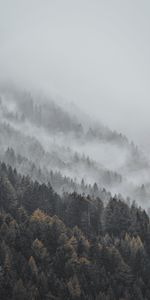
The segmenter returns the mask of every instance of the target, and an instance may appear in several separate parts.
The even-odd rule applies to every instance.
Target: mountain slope
[[[112,197],[105,208],[101,200],[74,194],[66,194],[62,197],[58,196],[52,189],[50,185],[40,184],[32,181],[27,177],[20,176],[16,171],[2,163],[0,167],[0,291],[2,300],[31,300],[62,299],[77,300],[101,299],[120,300],[120,299],[133,300],[139,299],[144,300],[149,299],[150,253],[150,227],[149,218],[146,212],[133,205],[129,206],[124,202]]]
[[[87,185],[96,183],[100,189],[105,188],[109,189],[113,193],[121,193],[127,196],[136,197],[139,201],[143,200],[143,205],[148,205],[147,201],[149,196],[149,182],[150,168],[148,159],[142,153],[133,143],[129,143],[128,139],[122,135],[112,131],[101,124],[86,120],[86,124],[80,119],[67,111],[51,100],[37,93],[31,96],[31,94],[11,87],[1,88],[0,94],[1,98],[0,104],[1,122],[0,138],[1,140],[1,153],[4,154],[8,147],[13,148],[17,155],[19,154],[32,161],[38,168],[42,169],[46,168],[49,173],[52,170],[62,173],[62,176],[70,177],[73,181],[76,180],[78,185],[83,179]],[[143,185],[146,190],[146,197],[141,199],[141,188]]]

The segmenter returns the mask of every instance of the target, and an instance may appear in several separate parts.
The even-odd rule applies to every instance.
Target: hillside
[[[61,197],[54,193],[50,185],[40,184],[32,181],[27,177],[20,176],[16,171],[2,163],[0,168],[0,280],[1,300],[50,299],[84,299],[112,300],[125,299],[129,300],[139,299],[143,300],[149,299],[150,255],[150,225],[149,218],[145,211],[132,204],[130,205],[116,198],[111,198],[106,207],[99,198],[84,197],[75,193],[71,194],[65,194]]]
[[[121,134],[111,130],[100,123],[90,122],[83,114],[83,122],[81,117],[69,112],[56,103],[50,98],[45,97],[39,93],[31,93],[12,87],[1,87],[0,94],[0,107],[1,119],[0,138],[1,144],[0,151],[2,159],[5,155],[5,162],[11,164],[10,160],[6,160],[5,152],[11,147],[16,155],[20,155],[25,158],[24,162],[28,160],[35,165],[37,169],[40,169],[46,182],[51,179],[48,174],[52,171],[59,173],[60,171],[62,177],[68,177],[79,186],[83,180],[87,186],[96,183],[99,189],[107,189],[113,194],[121,193],[126,197],[136,198],[143,207],[149,206],[148,199],[150,194],[149,183],[150,168],[148,160],[133,142],[130,143],[126,137]],[[20,171],[23,174],[27,174],[28,166],[22,164]],[[65,190],[74,192],[69,185],[65,184]],[[64,188],[60,186],[55,190],[61,194]],[[42,180],[36,175],[35,180]],[[80,189],[80,192],[85,192],[85,190]],[[56,184],[52,186],[56,189]],[[144,194],[142,192],[144,185]],[[31,174],[29,169],[29,176]]]

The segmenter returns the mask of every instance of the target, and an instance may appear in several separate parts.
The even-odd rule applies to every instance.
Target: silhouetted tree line
[[[150,221],[146,212],[134,204],[130,205],[117,198],[111,198],[106,207],[100,198],[93,198],[75,193],[64,193],[62,198],[54,192],[50,184],[41,184],[34,182],[27,176],[22,176],[15,170],[1,162],[0,167],[0,300],[49,299],[92,300],[146,300],[150,299]]]

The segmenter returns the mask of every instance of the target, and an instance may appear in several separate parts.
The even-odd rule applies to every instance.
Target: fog
[[[120,193],[125,197],[130,196],[132,200],[136,197],[136,201],[144,207],[149,207],[150,183],[149,185],[150,166],[148,158],[144,156],[140,150],[124,136],[94,121],[88,121],[86,115],[82,124],[82,118],[83,114],[76,115],[77,110],[75,111],[66,110],[46,96],[36,93],[31,94],[26,90],[5,84],[0,90],[0,160],[16,168],[21,174],[29,175],[33,180],[37,180],[41,182],[50,182],[55,190],[61,194],[64,191],[75,191],[101,197],[105,202],[109,200],[110,196],[109,190],[113,195]],[[107,189],[108,193],[102,191],[104,187]],[[93,187],[97,182],[98,190]],[[54,175],[50,174],[54,171]]]
[[[150,122],[149,114],[150,78],[150,1],[144,0],[0,0],[0,300],[42,300],[47,299],[60,300],[116,299],[137,300],[150,300],[150,142],[149,138]]]
[[[150,4],[148,0],[140,1],[136,0],[130,1],[108,0],[94,1],[84,0],[80,1],[40,0],[0,0],[0,61],[1,79],[16,82],[25,87],[37,87],[55,96],[62,98],[67,102],[74,102],[84,111],[113,128],[126,134],[140,144],[144,144],[144,148],[148,143],[150,123],[149,119],[150,73],[150,40],[149,36],[150,24]]]
[[[125,196],[130,196],[147,208],[150,194],[150,163],[149,151],[150,147],[149,136],[150,125],[149,112],[150,106],[149,102],[150,90],[149,86],[150,72],[150,41],[149,37],[150,21],[150,5],[148,1],[92,0],[72,1],[24,0],[18,1],[0,0],[0,145],[0,158],[14,167],[24,174],[29,175],[34,179],[43,182],[51,180],[56,191],[62,192],[65,188],[69,191],[75,190],[79,192],[93,195],[94,188],[90,186],[96,182],[99,188],[105,188],[113,193],[121,193]],[[54,178],[50,174],[52,169],[55,173]],[[101,196],[101,191],[99,191],[95,196]]]

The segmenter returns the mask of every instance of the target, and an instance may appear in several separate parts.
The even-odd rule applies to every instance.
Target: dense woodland
[[[69,113],[51,100],[38,95],[33,95],[27,92],[7,87],[5,88],[0,87],[0,160],[10,165],[18,170],[23,175],[29,175],[32,179],[42,183],[47,183],[50,181],[53,188],[57,193],[70,192],[85,193],[85,195],[93,195],[93,186],[96,182],[98,189],[95,195],[103,198],[104,195],[107,202],[110,198],[109,194],[102,192],[105,189],[113,193],[122,194],[136,200],[145,207],[149,207],[150,185],[148,180],[150,172],[149,162],[134,143],[129,141],[126,137],[121,134],[111,130],[100,123],[89,122],[89,120],[84,121],[84,115],[81,119]],[[97,148],[97,155],[91,158],[91,153],[95,152]],[[110,160],[110,164],[104,165]],[[117,162],[112,165],[112,161]]]
[[[52,170],[55,169],[63,171],[62,172],[66,172],[73,175],[80,173],[87,174],[91,177],[90,174],[99,182],[104,186],[112,186],[122,182],[122,176],[118,173],[114,171],[108,170],[99,164],[83,154],[82,155],[76,152],[75,153],[68,147],[57,147],[55,144],[54,149],[51,145],[49,151],[45,151],[41,143],[34,137],[24,135],[20,132],[12,127],[8,124],[4,123],[5,124],[0,124],[0,151],[1,159],[13,166],[18,167],[14,164],[18,162],[16,157],[15,159],[15,155],[24,158],[19,160],[19,168],[22,163],[21,172],[26,172],[27,161],[31,160],[30,161],[30,165],[34,163],[37,167],[43,169],[42,173],[46,172],[46,169]],[[10,146],[6,149],[5,145]],[[78,170],[82,170],[82,172],[78,172]],[[45,178],[47,175],[45,174]]]
[[[149,138],[150,122],[148,110],[150,94],[149,82],[150,78],[150,42],[148,36],[150,25],[150,1],[104,1],[72,1],[0,0],[0,300],[150,300],[150,142]]]
[[[32,95],[30,93],[6,86],[0,89],[0,252],[0,300],[110,300],[150,300],[150,229],[149,208],[150,186],[149,182],[150,170],[149,161],[133,142],[129,142],[125,136],[109,129],[100,123],[92,122],[83,115],[79,118],[63,108],[50,99],[43,98],[40,94]],[[142,203],[142,207],[147,207],[146,211],[140,207],[135,203]]]
[[[150,296],[150,221],[146,212],[132,203],[128,203],[118,198],[110,198],[109,202],[105,205],[103,201],[99,198],[72,193],[65,193],[61,196],[55,193],[50,184],[40,184],[36,181],[32,181],[28,176],[22,176],[14,169],[1,162],[0,167],[0,300],[49,299],[70,299],[122,300],[148,300]]]
[[[12,1],[0,0],[0,300],[150,300],[150,120],[149,116],[150,80],[150,42],[148,36],[150,29],[150,1],[89,0],[79,1],[59,0],[55,1],[17,0]]]

